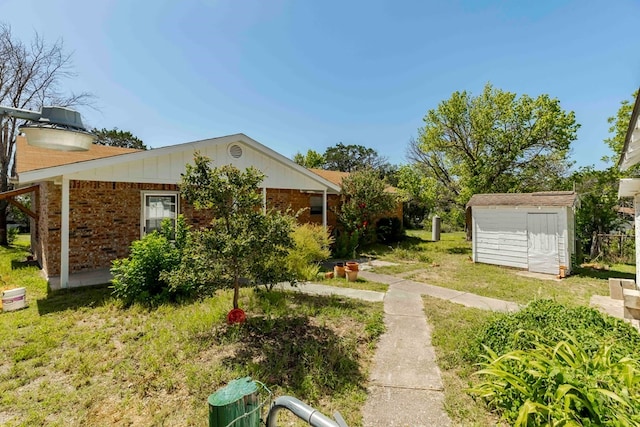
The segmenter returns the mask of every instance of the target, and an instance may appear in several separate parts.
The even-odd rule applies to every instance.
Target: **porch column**
[[[266,214],[267,208],[267,191],[266,187],[263,187],[262,190],[262,200],[263,210],[263,214]]]
[[[323,191],[322,206],[322,222],[324,230],[326,231],[327,227],[327,192],[326,187]]]
[[[62,187],[61,226],[61,233],[60,274],[60,288],[69,288],[69,211],[70,213],[69,204],[69,178],[65,176],[62,176]]]

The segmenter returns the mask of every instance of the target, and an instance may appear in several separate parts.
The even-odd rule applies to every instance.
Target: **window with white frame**
[[[310,198],[310,214],[313,215],[321,215],[323,212],[323,197],[320,195],[311,195]]]
[[[157,193],[145,192],[142,194],[143,202],[141,236],[145,235],[161,229],[161,225],[164,219],[168,218],[172,220],[174,230],[175,228],[178,210],[178,192],[163,192]]]

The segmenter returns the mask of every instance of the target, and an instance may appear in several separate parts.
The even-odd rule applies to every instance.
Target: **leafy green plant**
[[[337,230],[336,235],[334,249],[334,257],[339,258],[357,258],[357,248],[359,247],[360,233],[358,230],[352,231],[343,231]]]
[[[19,233],[19,229],[17,228],[8,228],[7,231],[7,241],[9,245],[13,244],[13,243],[16,239]]]
[[[322,226],[314,224],[302,224],[293,226],[292,238],[294,246],[290,248],[286,257],[286,263],[287,267],[295,276],[299,280],[310,280],[314,279],[319,271],[318,263],[328,258],[331,254],[329,249],[334,240]]]
[[[111,271],[113,278],[112,283],[113,295],[128,304],[135,302],[149,303],[164,301],[176,296],[178,290],[170,287],[163,274],[177,268],[180,263],[182,252],[186,244],[186,235],[188,228],[181,214],[176,221],[177,227],[173,230],[172,221],[165,219],[162,224],[160,232],[155,231],[132,243],[129,258],[113,260]]]
[[[375,238],[375,228],[373,222],[375,218],[391,211],[397,202],[396,196],[386,191],[386,185],[374,170],[364,169],[352,173],[343,179],[342,183],[341,198],[342,202],[338,214],[338,221],[350,238],[356,233],[359,243],[371,243]]]
[[[188,164],[180,185],[181,195],[198,210],[207,210],[213,219],[207,228],[193,233],[189,247],[180,266],[168,279],[173,287],[186,286],[197,291],[207,291],[218,288],[230,287],[234,289],[233,308],[238,308],[239,289],[242,281],[246,279],[249,283],[269,285],[292,278],[283,261],[293,243],[291,236],[292,219],[278,211],[262,212],[262,198],[258,186],[264,178],[264,174],[252,167],[242,171],[232,165],[212,168],[210,159],[196,152],[193,165]]]
[[[640,358],[640,335],[637,330],[623,320],[604,315],[595,309],[583,306],[569,306],[550,300],[535,300],[516,313],[497,314],[475,333],[476,340],[465,350],[465,358],[472,362],[480,362],[485,346],[499,355],[515,350],[527,350],[532,348],[536,334],[541,335],[552,341],[559,341],[565,339],[564,330],[571,331],[572,335],[581,342],[582,348],[588,353],[595,353],[602,343],[613,343],[612,351],[616,357],[635,355]]]
[[[531,340],[532,349],[526,350],[514,350],[500,355],[485,346],[486,354],[477,374],[483,381],[468,391],[486,400],[489,406],[501,412],[504,418],[515,426],[536,426],[540,425],[561,426],[569,425],[614,426],[631,426],[640,424],[640,363],[631,357],[615,357],[611,345],[601,344],[595,352],[584,348],[583,344],[568,332],[560,330],[565,340],[555,342],[544,338],[539,334],[531,332],[523,334]]]

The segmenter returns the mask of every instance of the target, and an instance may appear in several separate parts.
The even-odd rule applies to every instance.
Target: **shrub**
[[[389,217],[385,218],[382,218],[376,222],[376,230],[377,238],[379,242],[387,244],[397,242],[401,240],[404,236],[404,230],[402,226],[402,223],[399,218],[395,217]]]
[[[332,238],[322,226],[314,224],[305,224],[301,225],[294,225],[292,235],[293,247],[289,249],[286,259],[286,265],[290,272],[299,280],[310,280],[314,279],[319,271],[318,263],[328,258],[331,254],[329,248],[333,240]]]
[[[359,247],[360,235],[358,230],[350,232],[346,231],[337,231],[335,240],[334,251],[334,257],[339,258],[357,258],[357,248]]]
[[[359,243],[372,243],[376,238],[373,227],[373,219],[393,210],[397,202],[397,196],[386,191],[386,184],[374,170],[365,169],[353,172],[342,180],[341,204],[337,213],[338,221],[344,230],[349,234],[349,238],[355,236],[359,239]]]
[[[151,303],[164,301],[175,295],[170,288],[162,273],[174,270],[180,263],[182,249],[186,244],[186,227],[183,216],[179,216],[177,222],[178,226],[174,233],[170,220],[164,220],[160,232],[155,231],[132,243],[130,247],[130,254],[128,258],[113,261],[111,271],[113,278],[112,282],[113,294],[128,305],[134,302]],[[172,241],[173,236],[176,240]]]
[[[563,340],[565,336],[562,330],[570,331],[573,336],[582,343],[582,347],[589,353],[595,353],[603,343],[613,343],[612,350],[615,356],[640,355],[640,335],[637,330],[622,320],[605,315],[592,308],[581,306],[569,307],[551,300],[535,300],[518,312],[509,314],[497,314],[477,332],[475,341],[467,350],[465,356],[471,362],[480,362],[485,346],[499,355],[515,350],[527,350],[533,347],[534,338],[537,333],[553,341]]]
[[[15,241],[19,233],[19,228],[13,227],[7,229],[7,242],[10,246]]]
[[[476,373],[484,380],[468,391],[486,400],[490,407],[499,411],[510,424],[517,426],[559,425],[622,426],[640,425],[640,364],[632,358],[615,356],[612,351],[612,345],[602,344],[594,351],[587,349],[576,337],[565,331],[558,331],[566,337],[559,342],[542,338],[538,333],[526,333],[530,340],[531,350],[513,350],[500,356],[488,348],[481,370]]]

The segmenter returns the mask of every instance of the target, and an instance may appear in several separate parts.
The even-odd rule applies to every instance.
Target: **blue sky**
[[[94,93],[98,110],[82,109],[84,120],[89,126],[127,130],[156,147],[242,132],[288,157],[311,148],[320,152],[339,142],[369,146],[396,164],[405,163],[407,141],[416,136],[424,115],[457,90],[480,94],[487,81],[501,89],[534,97],[543,93],[559,99],[564,109],[574,111],[581,127],[571,155],[578,165],[600,164],[600,158],[609,152],[602,140],[608,137],[607,117],[616,113],[622,100],[629,99],[640,84],[640,38],[637,33],[640,4],[637,0],[439,1],[227,0],[223,1],[61,0],[0,0],[0,21],[11,24],[13,35],[28,43],[36,32],[50,42],[61,39],[72,56],[77,77],[65,82],[70,91]]]

